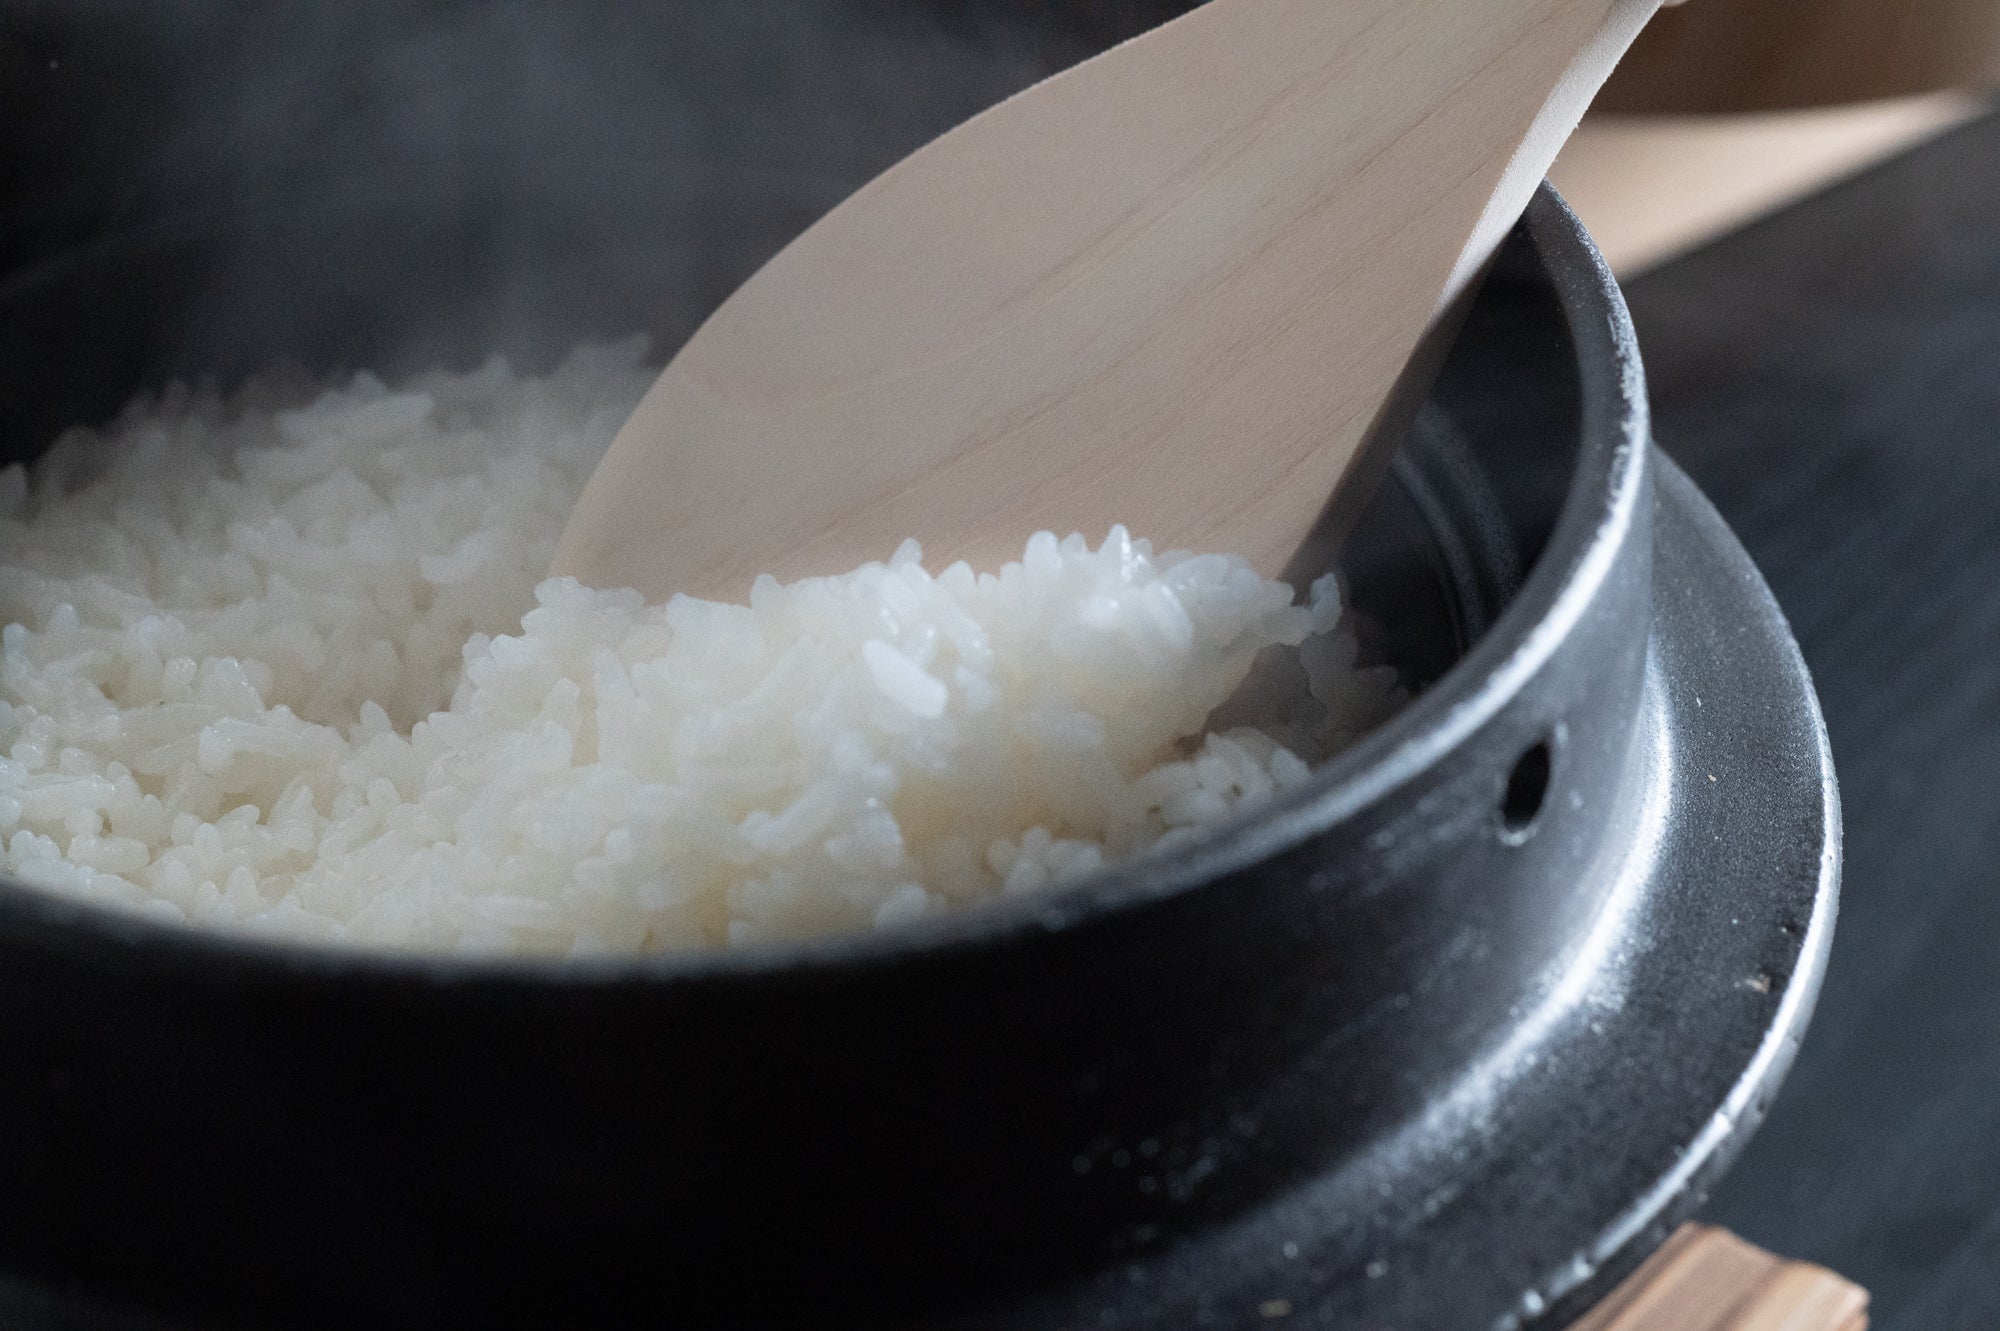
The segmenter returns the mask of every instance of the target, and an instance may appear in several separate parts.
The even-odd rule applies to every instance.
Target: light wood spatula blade
[[[739,598],[759,571],[789,577],[842,571],[916,536],[933,568],[960,557],[991,570],[1040,528],[1098,538],[1116,521],[1163,547],[1237,551],[1274,575],[1316,523],[1427,327],[1497,246],[1594,92],[1658,0],[1212,0],[1211,4],[1001,103],[897,164],[796,240],[725,302],[680,352],[619,435],[565,532],[555,569],[596,585]]]

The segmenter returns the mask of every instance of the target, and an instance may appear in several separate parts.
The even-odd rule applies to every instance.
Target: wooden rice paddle
[[[1391,435],[1425,380],[1453,308],[1519,214],[1590,99],[1661,0],[1217,0],[1034,87],[939,138],[880,176],[792,243],[725,302],[668,365],[593,475],[564,535],[554,568],[591,584],[741,599],[754,576],[837,573],[919,537],[933,569],[960,558],[992,570],[1041,528],[1099,539],[1118,521],[1162,547],[1238,552],[1273,576],[1366,485],[1368,443]]]

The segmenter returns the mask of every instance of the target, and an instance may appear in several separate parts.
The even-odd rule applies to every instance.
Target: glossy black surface
[[[1701,483],[1756,557],[1793,624],[1818,685],[1845,795],[1847,863],[1840,930],[1814,1032],[1769,1123],[1720,1192],[1709,1214],[1768,1247],[1828,1263],[1870,1287],[1883,1331],[1980,1331],[2000,1324],[2000,225],[2000,119],[1989,118],[1631,284],[1629,294],[1649,367],[1659,440]]]

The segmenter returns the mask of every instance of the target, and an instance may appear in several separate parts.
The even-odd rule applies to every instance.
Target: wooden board
[[[1821,1267],[1776,1257],[1719,1228],[1689,1224],[1677,1232],[1659,1252],[1570,1331],[1864,1331],[1868,1324],[1868,1294],[1864,1289]]]

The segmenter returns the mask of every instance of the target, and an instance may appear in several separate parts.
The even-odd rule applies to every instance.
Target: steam
[[[841,198],[929,138],[1041,77],[1189,6],[1185,3],[973,4],[958,0],[537,0],[344,0],[341,4],[181,3],[177,0],[0,0],[9,122],[0,144],[0,441],[9,457],[37,450],[57,425],[107,415],[137,388],[212,375],[226,385],[278,362],[325,374],[366,366],[396,374],[432,364],[466,366],[499,349],[527,371],[545,368],[576,340],[647,330],[663,357],[746,275]]]

